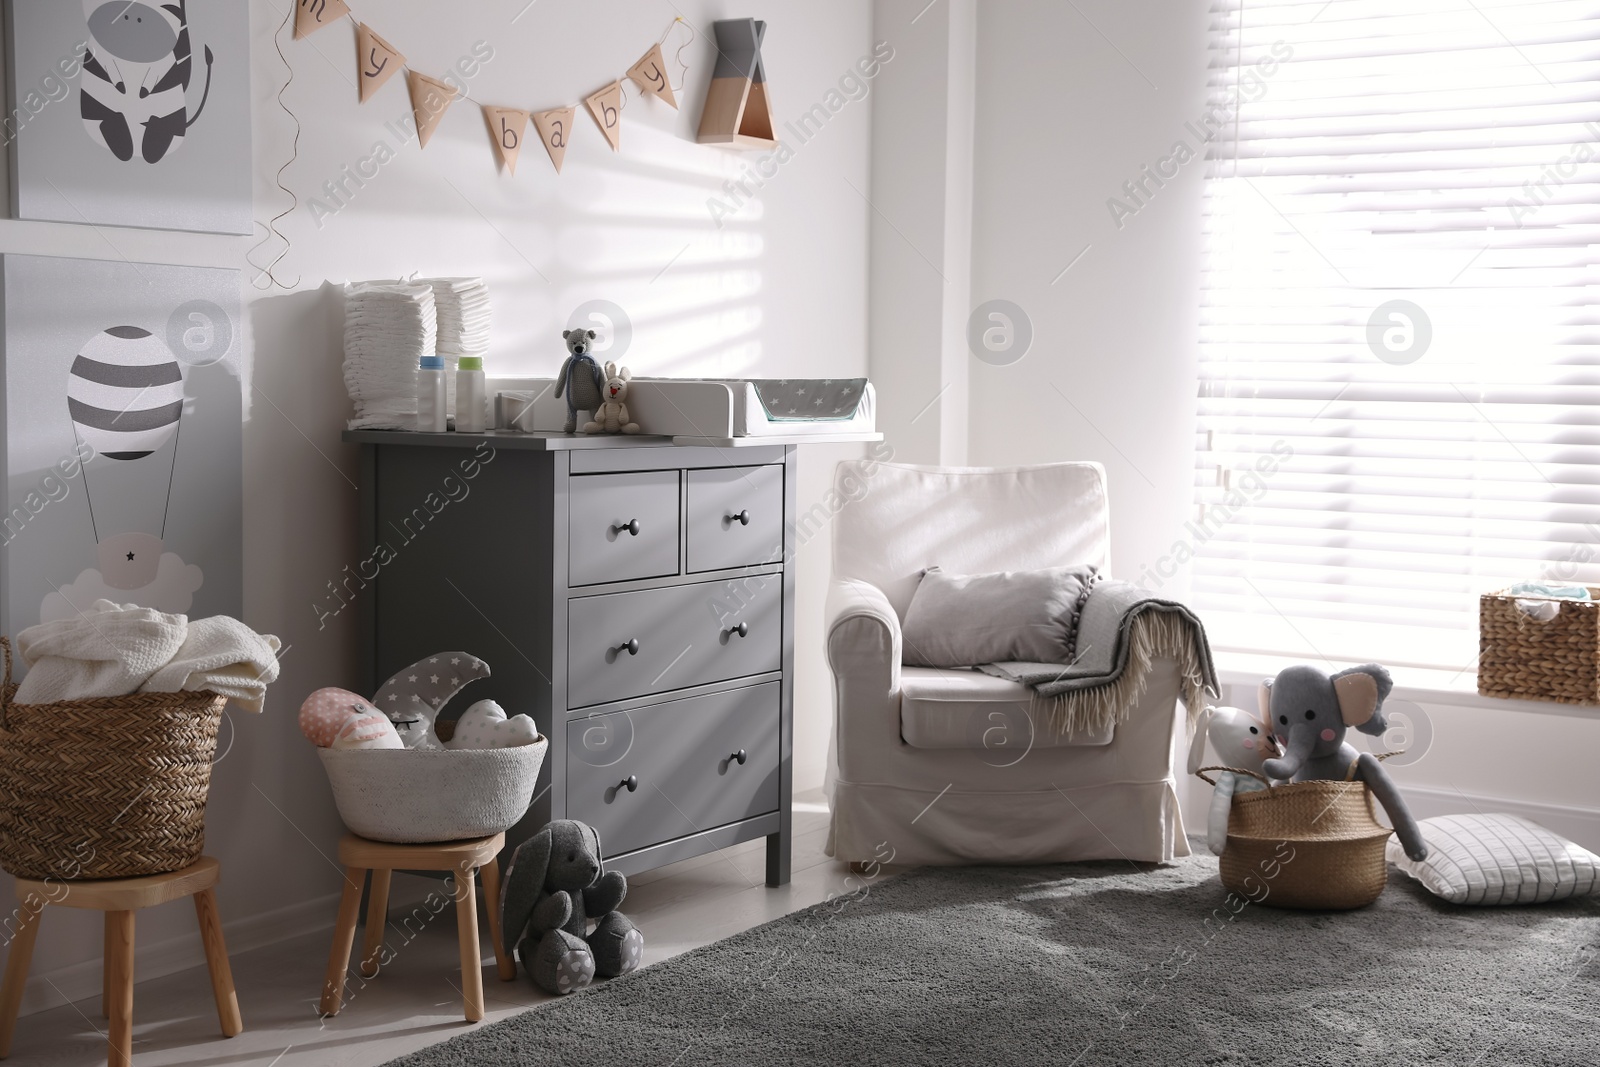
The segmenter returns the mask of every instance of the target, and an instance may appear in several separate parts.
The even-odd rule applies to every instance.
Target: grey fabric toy
[[[589,352],[591,341],[597,336],[594,330],[571,329],[563,331],[569,354],[562,366],[555,386],[554,397],[561,398],[565,392],[567,415],[563,431],[570,434],[577,430],[577,411],[587,411],[593,417],[599,412],[604,402],[603,396],[604,378],[602,370]]]
[[[1363,780],[1387,813],[1405,854],[1416,862],[1426,858],[1427,848],[1419,829],[1393,781],[1372,753],[1360,753],[1343,739],[1349,726],[1378,737],[1388,729],[1381,707],[1394,685],[1386,668],[1375,664],[1365,664],[1329,676],[1310,666],[1292,666],[1262,683],[1259,694],[1261,708],[1284,755],[1264,762],[1261,769],[1270,778],[1298,782],[1316,780]]]
[[[626,893],[626,878],[619,872],[602,872],[600,836],[592,827],[574,820],[556,820],[519,846],[505,875],[502,896],[502,932],[504,952],[519,960],[536,985],[553,994],[564,994],[586,986],[597,976],[611,977],[634,971],[642,960],[643,936],[626,917],[616,911]],[[592,933],[587,928],[591,919],[596,923]]]

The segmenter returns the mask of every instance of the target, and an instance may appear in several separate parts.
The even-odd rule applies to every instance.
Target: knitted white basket
[[[372,840],[396,843],[453,841],[493,835],[512,827],[528,810],[549,742],[542,735],[533,744],[501,749],[422,751],[318,748],[341,818],[353,833]]]

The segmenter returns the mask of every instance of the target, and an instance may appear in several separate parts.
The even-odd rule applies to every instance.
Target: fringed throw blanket
[[[1034,707],[1044,713],[1043,723],[1058,734],[1085,731],[1102,731],[1124,721],[1146,687],[1152,662],[1160,657],[1176,659],[1181,675],[1180,692],[1192,723],[1204,706],[1205,693],[1221,696],[1211,653],[1201,620],[1184,604],[1155,597],[1132,583],[1107,579],[1092,584],[1078,619],[1069,662],[1054,664],[1018,662],[985,664],[978,670],[1031,687],[1035,694]]]

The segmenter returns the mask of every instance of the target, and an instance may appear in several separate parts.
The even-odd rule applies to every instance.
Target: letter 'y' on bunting
[[[675,109],[678,105],[672,88],[665,73],[666,66],[660,44],[656,43],[627,72],[627,76],[637,84],[642,92],[655,94]]]
[[[450,85],[440,80],[415,71],[408,71],[408,84],[418,132],[419,147],[425,147],[440,124],[443,115],[456,97],[456,90]]]
[[[570,129],[576,108],[567,107],[548,110],[533,114],[532,119],[556,170],[560,172],[570,135]]]
[[[298,0],[295,21],[294,39],[301,39],[332,22],[350,15],[350,11],[344,0]]]
[[[492,137],[495,141],[500,155],[510,173],[514,174],[529,118],[529,111],[483,105],[483,109]]]
[[[619,80],[614,82],[585,99],[585,103],[613,149],[618,150],[620,139],[620,115],[622,90]]]
[[[364,103],[386,83],[405,64],[405,57],[363,22],[358,28],[358,73],[360,102]]]

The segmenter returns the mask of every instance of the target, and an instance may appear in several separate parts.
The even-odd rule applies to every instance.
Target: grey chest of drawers
[[[363,449],[360,564],[346,570],[340,598],[360,613],[367,692],[404,665],[440,650],[466,650],[487,660],[493,672],[453,701],[444,719],[481,697],[533,716],[552,746],[530,812],[507,837],[513,846],[551,819],[574,818],[598,828],[609,868],[633,873],[764,836],[768,885],[787,883],[790,871],[793,657],[795,446],[683,447],[664,438],[355,431],[344,434]]]

